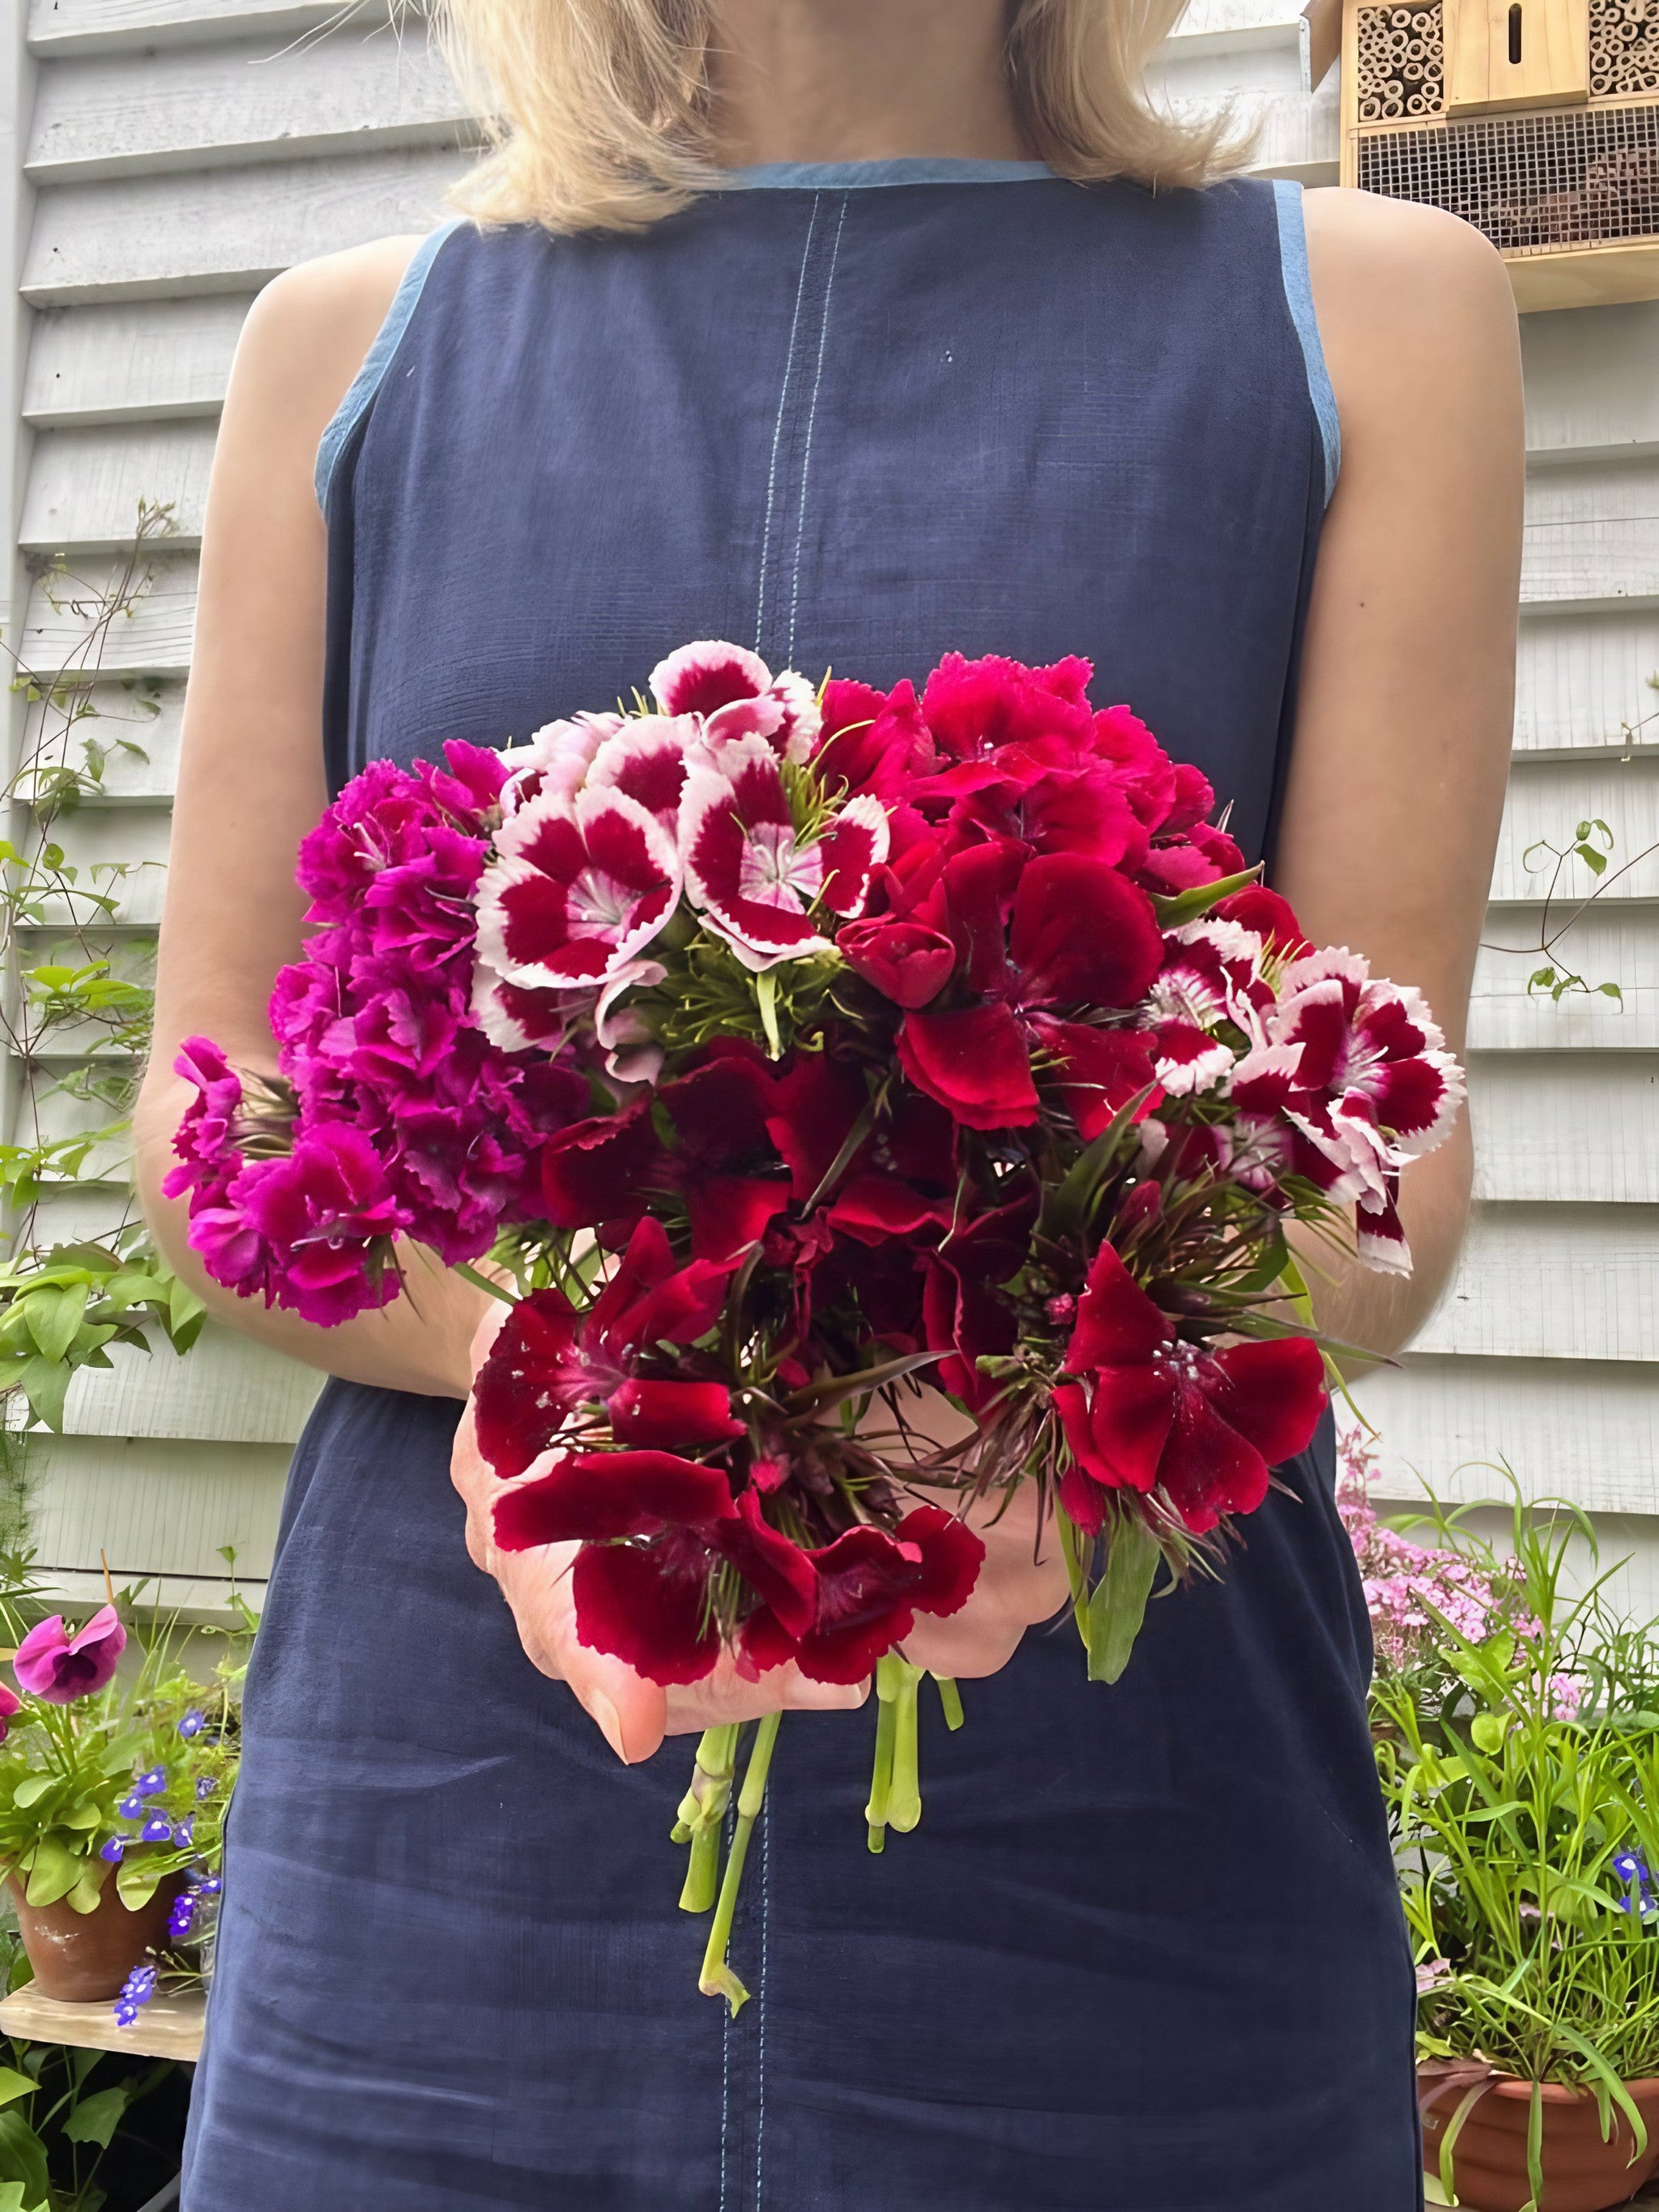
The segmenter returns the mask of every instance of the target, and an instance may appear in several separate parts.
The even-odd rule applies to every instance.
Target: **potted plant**
[[[167,1661],[165,1641],[125,1678],[118,1670],[129,1633],[112,1602],[74,1631],[57,1614],[38,1623],[23,1636],[12,1662],[18,1690],[0,1684],[0,1860],[35,1979],[45,1995],[76,2002],[121,1997],[117,2016],[130,2021],[155,1984],[146,1954],[191,1939],[200,1904],[216,1891],[219,1834],[235,1755],[230,1673],[211,1691]]]
[[[1431,1619],[1434,1632],[1382,1656],[1373,1689],[1374,1735],[1399,1851],[1405,1905],[1419,1963],[1419,2088],[1426,2160],[1449,2199],[1481,2212],[1597,2212],[1630,2200],[1659,2166],[1659,1698],[1653,1640],[1611,1620],[1598,1582],[1586,1596],[1570,1601],[1562,1585],[1568,1547],[1589,1526],[1571,1507],[1516,1503],[1510,1559],[1473,1540],[1462,1516],[1433,1516],[1437,1546],[1416,1549],[1417,1603]],[[1426,1593],[1447,1553],[1458,1564],[1443,1601]],[[1373,1611],[1383,1594],[1370,1577]]]

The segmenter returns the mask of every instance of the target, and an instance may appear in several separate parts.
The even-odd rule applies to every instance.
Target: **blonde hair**
[[[708,0],[438,0],[437,32],[453,70],[485,120],[488,150],[449,194],[453,205],[485,224],[534,222],[554,232],[640,229],[721,183],[708,143]],[[1158,111],[1147,98],[1145,65],[1182,13],[1188,0],[1010,0],[1006,61],[1018,110],[1033,149],[1062,176],[1083,182],[1121,178],[1162,188],[1198,185],[1240,164],[1247,146],[1226,111],[1189,120]]]

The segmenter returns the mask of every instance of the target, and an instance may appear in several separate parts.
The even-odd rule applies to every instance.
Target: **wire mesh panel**
[[[1473,223],[1505,252],[1527,252],[1659,235],[1659,104],[1555,110],[1483,117],[1426,127],[1358,135],[1356,183],[1364,190],[1440,207]]]

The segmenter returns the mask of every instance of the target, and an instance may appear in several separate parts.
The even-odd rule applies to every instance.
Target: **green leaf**
[[[1480,1713],[1475,1717],[1470,1725],[1470,1735],[1476,1747],[1489,1755],[1496,1753],[1501,1747],[1508,1729],[1504,1717],[1493,1713]]]
[[[1605,981],[1595,988],[1600,994],[1610,997],[1619,1003],[1622,1011],[1623,997],[1621,987],[1615,981]]]
[[[31,2076],[9,2066],[0,2065],[0,2106],[10,2104],[19,2098],[32,2094],[38,2085]]]
[[[36,1772],[27,1776],[16,1786],[12,1794],[14,1804],[21,1809],[35,1804],[54,1787],[59,1778],[52,1773]]]
[[[1142,1625],[1161,1551],[1155,1535],[1139,1514],[1121,1513],[1111,1534],[1106,1571],[1088,1602],[1088,1679],[1115,1684],[1124,1673]]]
[[[27,1903],[36,1907],[51,1905],[67,1896],[78,1882],[83,1870],[82,1861],[52,1834],[41,1836],[35,1846],[26,1891]]]
[[[117,1873],[118,1895],[129,1911],[135,1911],[149,1902],[158,1887],[162,1869],[154,1858],[129,1858],[123,1861]]]
[[[106,2149],[125,2111],[129,2099],[125,2087],[114,2087],[100,2091],[76,2102],[64,2117],[61,2124],[64,2135],[70,2142],[95,2143]]]
[[[39,2212],[50,2203],[50,2185],[45,2147],[23,2115],[13,2106],[0,2111],[0,2179],[21,2185],[21,2212]]]
[[[1589,844],[1582,842],[1574,848],[1577,854],[1598,878],[1604,872],[1607,865],[1606,855]]]
[[[54,1293],[50,1291],[34,1291],[22,1303],[28,1329],[41,1356],[51,1363],[63,1360],[82,1323],[88,1299],[88,1285],[82,1282]]]
[[[71,1370],[61,1364],[38,1356],[27,1364],[20,1381],[34,1419],[49,1429],[61,1433],[64,1404]]]
[[[1222,899],[1258,881],[1262,870],[1258,866],[1208,884],[1194,886],[1173,896],[1152,894],[1152,906],[1162,929],[1174,929],[1204,915]]]

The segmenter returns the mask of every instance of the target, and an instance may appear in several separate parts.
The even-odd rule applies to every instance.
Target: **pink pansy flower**
[[[480,881],[477,904],[477,944],[482,957],[507,981],[543,989],[599,985],[630,961],[656,936],[678,901],[682,870],[673,842],[660,823],[638,801],[615,789],[584,789],[572,800],[533,799],[504,823],[498,837],[499,859]]]
[[[712,748],[751,737],[763,738],[777,757],[798,764],[809,757],[821,726],[820,710],[811,686],[795,672],[775,676],[757,654],[723,641],[699,641],[678,649],[653,671],[649,686],[664,715],[698,717],[705,740]]]
[[[764,738],[750,737],[721,745],[710,762],[695,766],[688,779],[679,821],[687,890],[709,927],[727,942],[743,963],[757,973],[786,959],[830,950],[830,942],[810,917],[809,908],[820,902],[839,915],[856,915],[863,909],[874,870],[887,856],[888,826],[885,809],[871,795],[851,799],[817,838],[803,842],[797,831],[777,757]]]
[[[585,714],[551,723],[535,732],[524,746],[514,748],[505,756],[511,771],[501,793],[502,814],[509,817],[537,798],[572,799],[583,786],[590,767],[600,747],[624,725],[621,714]]]
[[[60,1616],[52,1616],[32,1628],[18,1649],[13,1667],[21,1688],[50,1704],[67,1705],[102,1690],[112,1678],[128,1637],[112,1606],[106,1604],[72,1637]],[[10,1711],[19,1710],[15,1700]]]

